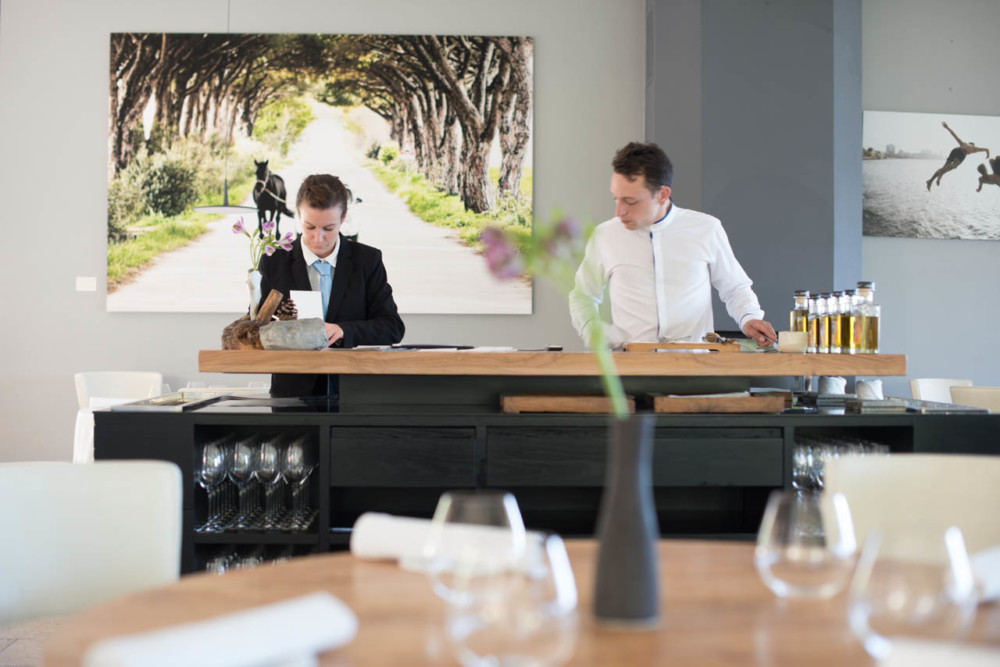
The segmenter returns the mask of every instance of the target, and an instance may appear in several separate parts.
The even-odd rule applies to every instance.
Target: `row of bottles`
[[[790,314],[790,327],[792,331],[806,332],[808,336],[808,352],[842,354],[879,353],[881,307],[874,301],[874,283],[869,281],[859,281],[855,290],[824,292],[812,296],[808,290],[796,290],[794,308]]]

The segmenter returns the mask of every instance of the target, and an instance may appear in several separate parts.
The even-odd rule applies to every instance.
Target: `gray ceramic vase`
[[[599,548],[596,575],[594,609],[597,620],[603,623],[641,628],[655,626],[659,617],[659,597],[657,544],[659,532],[652,489],[653,436],[656,414],[640,413],[623,420],[612,417],[610,422],[605,485],[598,518],[597,533]]]

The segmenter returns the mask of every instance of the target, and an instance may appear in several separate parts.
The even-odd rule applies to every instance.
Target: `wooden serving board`
[[[755,396],[724,396],[716,397],[694,396],[686,397],[649,394],[655,413],[780,413],[785,407],[785,397],[781,395]]]
[[[611,402],[606,396],[596,395],[580,395],[526,394],[524,395],[501,395],[501,402],[502,412],[506,414],[535,413],[603,413],[608,414],[613,412]],[[626,396],[626,402],[630,413],[635,413],[635,399],[631,396]]]
[[[728,353],[739,353],[742,347],[737,343],[710,343],[700,342],[678,343],[657,343],[635,342],[626,342],[623,347],[624,352],[650,352],[658,349],[685,350],[705,349]]]

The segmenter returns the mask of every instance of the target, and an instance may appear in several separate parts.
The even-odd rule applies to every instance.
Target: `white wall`
[[[83,370],[160,370],[175,388],[195,378],[212,383],[246,381],[248,377],[198,376],[197,350],[218,348],[221,331],[233,315],[105,313],[106,148],[109,33],[127,31],[224,32],[227,24],[226,0],[2,0],[0,11],[0,190],[7,240],[0,248],[0,281],[7,293],[0,345],[6,356],[0,380],[0,460],[70,459],[76,406],[72,375]],[[339,0],[232,0],[232,32],[523,34],[535,37],[535,215],[546,216],[556,207],[586,219],[601,220],[611,214],[607,186],[611,155],[618,146],[643,135],[644,83],[644,0]],[[425,342],[438,340],[531,346],[559,343],[581,349],[570,326],[563,296],[536,284],[533,316],[406,316],[407,340]],[[98,292],[75,292],[76,276],[98,276]]]
[[[970,377],[975,384],[1000,385],[1000,357],[995,350],[1000,321],[996,287],[1000,282],[1000,242],[865,237],[863,241],[863,271],[866,279],[876,281],[876,293],[883,306],[883,351],[907,353],[908,377]],[[867,110],[1000,116],[1000,87],[997,75],[997,38],[1000,27],[1000,2],[993,0],[864,0],[862,22],[863,48],[863,107]],[[910,395],[905,379],[885,379],[887,393]],[[1000,153],[1000,145],[990,149]]]

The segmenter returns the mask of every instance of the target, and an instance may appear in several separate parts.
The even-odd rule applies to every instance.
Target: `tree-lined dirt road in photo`
[[[352,207],[351,214],[359,226],[359,242],[381,249],[396,302],[402,314],[434,313],[441,314],[529,314],[531,310],[531,286],[526,280],[499,282],[489,273],[484,257],[460,241],[454,232],[423,222],[381,184],[373,174],[360,163],[352,147],[352,135],[343,127],[338,110],[314,103],[316,118],[303,132],[291,153],[293,162],[276,172],[284,179],[288,194],[288,208],[295,211],[294,197],[303,179],[311,173],[330,173],[340,177],[363,202]],[[162,255],[133,281],[107,297],[108,311],[179,312],[245,312],[249,295],[244,281],[249,267],[249,239],[232,233],[232,225],[239,216],[229,216],[209,224],[209,231],[182,249]],[[280,232],[300,232],[299,220],[281,217]],[[248,228],[256,228],[256,213],[248,210],[243,220]],[[252,199],[243,204],[253,206]]]

